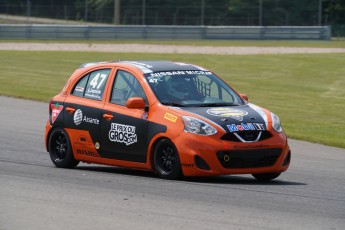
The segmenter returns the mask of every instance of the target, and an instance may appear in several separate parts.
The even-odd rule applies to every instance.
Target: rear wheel
[[[49,151],[52,162],[58,167],[63,168],[73,168],[77,166],[79,162],[79,161],[75,160],[73,154],[72,149],[68,135],[64,129],[60,128],[55,128],[52,132],[49,139]]]
[[[158,142],[155,148],[153,157],[155,170],[161,178],[166,179],[176,179],[182,176],[181,164],[180,163],[178,152],[175,146],[170,140],[164,139]]]
[[[262,174],[252,174],[253,177],[260,181],[269,181],[275,179],[280,176],[281,173],[266,173]]]

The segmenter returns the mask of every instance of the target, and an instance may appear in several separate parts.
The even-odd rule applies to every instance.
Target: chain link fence
[[[206,0],[200,0],[199,4],[189,4],[187,1],[185,5],[172,4],[164,6],[161,4],[149,4],[144,0],[139,0],[134,4],[127,4],[127,1],[121,1],[119,22],[115,24],[128,25],[203,25],[210,26],[214,25],[237,26],[306,26],[329,25],[329,15],[326,13],[320,15],[319,0],[313,0],[313,7],[307,6],[298,6],[298,8],[280,6],[262,3],[262,0],[253,1],[253,4],[249,6],[224,9],[224,5],[217,4],[212,1]],[[48,3],[45,5],[34,4],[29,1],[25,4],[18,4],[0,3],[0,14],[22,16],[26,17],[26,22],[31,23],[30,18],[33,17],[66,20],[72,20],[76,23],[99,23],[114,24],[114,15],[115,13],[114,4],[93,5],[90,1],[84,1],[79,1],[79,4],[51,5]],[[333,36],[345,36],[345,25],[337,25],[332,28],[333,32]],[[0,19],[0,23],[24,23],[21,21]]]

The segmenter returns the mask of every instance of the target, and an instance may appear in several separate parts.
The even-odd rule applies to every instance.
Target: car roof
[[[178,62],[164,61],[157,61],[153,60],[143,61],[139,60],[141,61],[129,61],[107,62],[96,62],[86,63],[79,66],[79,68],[81,68],[102,64],[109,64],[114,63],[116,67],[117,66],[122,65],[135,67],[142,71],[144,74],[156,72],[171,71],[181,71],[185,70],[198,71],[208,71],[208,70],[196,65]]]

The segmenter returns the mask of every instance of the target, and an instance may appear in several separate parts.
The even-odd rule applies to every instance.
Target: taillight
[[[49,114],[51,114],[52,110],[51,106],[53,101],[53,98],[51,98],[51,100],[49,102]]]

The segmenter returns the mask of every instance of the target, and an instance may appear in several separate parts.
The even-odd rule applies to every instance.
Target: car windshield
[[[145,74],[145,76],[157,98],[162,104],[180,107],[197,107],[232,106],[243,105],[244,101],[223,81],[211,72],[207,71],[167,71],[163,72],[157,72]]]

